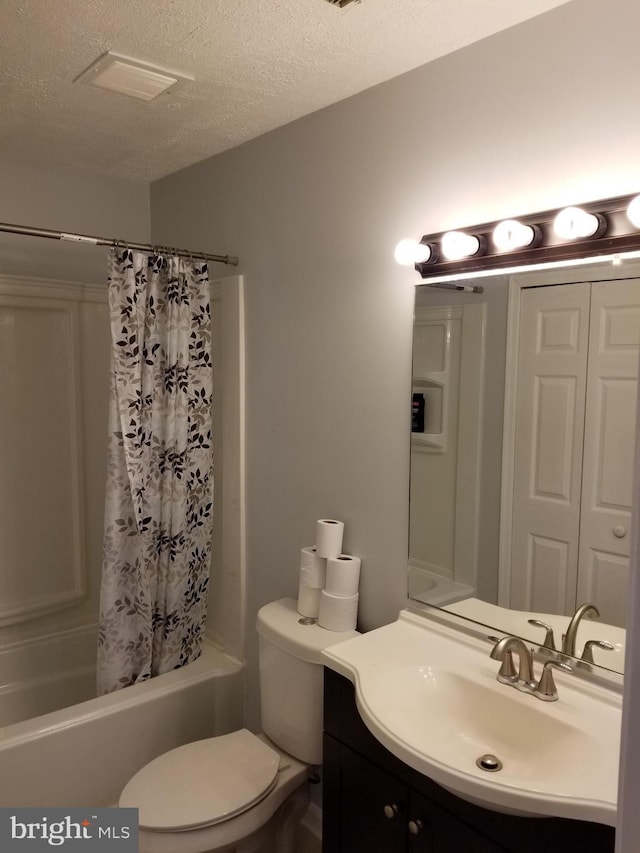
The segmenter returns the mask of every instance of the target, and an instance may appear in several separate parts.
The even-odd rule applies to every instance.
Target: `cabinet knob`
[[[423,830],[424,826],[423,821],[419,819],[417,820],[413,820],[409,821],[408,826],[409,832],[413,835],[417,835]]]
[[[615,537],[620,538],[624,538],[627,532],[626,528],[622,524],[618,524],[613,527],[612,531]]]
[[[386,804],[384,807],[384,814],[386,818],[391,819],[395,818],[399,812],[399,808],[397,804],[393,803],[394,804]]]

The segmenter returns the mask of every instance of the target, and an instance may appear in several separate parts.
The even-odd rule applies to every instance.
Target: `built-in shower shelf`
[[[413,376],[413,392],[423,394],[425,402],[424,423],[424,432],[412,432],[411,439],[412,450],[441,453],[446,451],[447,447],[446,414],[446,373],[438,372],[438,374],[428,374],[424,373]]]

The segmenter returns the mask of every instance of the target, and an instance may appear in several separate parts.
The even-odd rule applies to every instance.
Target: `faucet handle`
[[[546,633],[544,641],[542,645],[543,648],[554,651],[556,650],[553,627],[550,625],[540,620],[531,618],[533,619],[528,619],[528,624],[545,629]]]
[[[554,701],[558,699],[558,692],[553,677],[552,668],[555,667],[562,669],[568,672],[573,672],[572,667],[563,662],[553,660],[549,660],[544,663],[541,677],[534,691],[534,695],[538,698],[544,701]]]
[[[595,663],[594,661],[592,649],[595,646],[604,650],[614,650],[614,646],[609,642],[598,640],[590,640],[585,643],[582,655],[581,661],[592,664]]]

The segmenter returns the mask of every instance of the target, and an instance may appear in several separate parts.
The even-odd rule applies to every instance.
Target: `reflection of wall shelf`
[[[443,379],[446,374],[438,372],[439,379],[435,378],[435,374],[413,375],[413,391],[425,395],[424,432],[412,432],[412,449],[419,450],[442,452],[446,451],[447,440],[445,424],[446,418],[446,389]]]

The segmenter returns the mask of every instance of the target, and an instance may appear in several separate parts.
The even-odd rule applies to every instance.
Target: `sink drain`
[[[476,765],[481,769],[488,772],[496,772],[502,769],[503,765],[499,758],[492,754],[485,754],[476,759]]]

